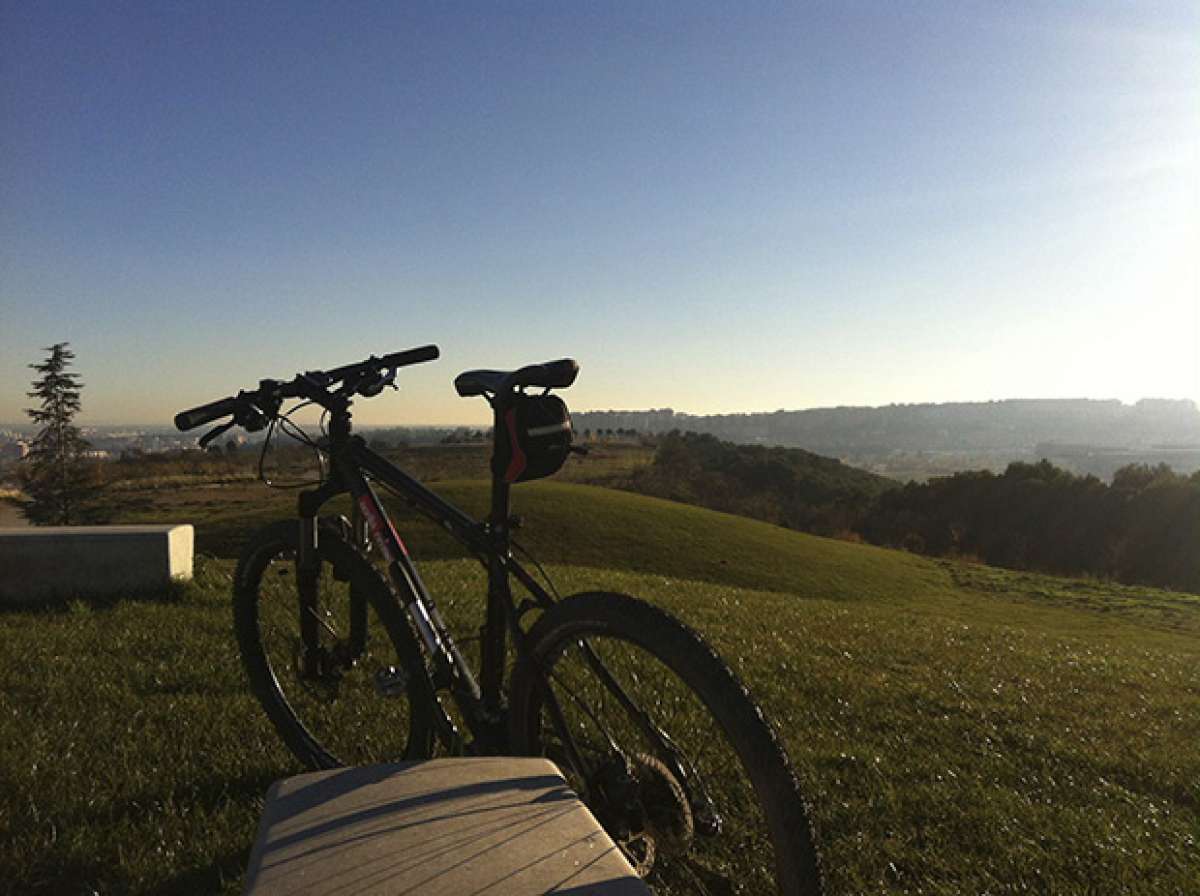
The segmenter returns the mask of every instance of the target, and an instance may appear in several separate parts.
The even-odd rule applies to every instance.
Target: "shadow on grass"
[[[41,893],[106,892],[141,892],[158,896],[181,893],[216,893],[242,878],[248,863],[251,845],[248,841],[243,848],[228,851],[212,857],[212,861],[182,871],[156,884],[138,888],[130,880],[114,879],[112,865],[104,864],[74,866],[70,861],[58,862],[53,855],[46,856],[45,880],[30,879],[28,892]],[[192,811],[217,816],[230,801],[261,800],[273,782],[294,773],[294,769],[281,768],[259,770],[233,776],[210,775],[175,788],[170,795],[175,802],[185,802]],[[102,829],[114,829],[144,821],[147,807],[161,803],[168,794],[158,790],[145,790],[122,799],[120,804],[91,812],[86,824]],[[16,891],[27,892],[19,885]]]
[[[114,872],[119,870],[110,863],[79,861],[52,851],[44,854],[36,866],[22,869],[4,880],[4,892],[23,894],[27,896],[58,896],[76,893],[144,893],[150,896],[165,896],[184,893],[215,893],[229,888],[229,884],[240,879],[244,873],[250,850],[248,846],[241,850],[226,852],[205,865],[184,871],[154,885],[140,887],[126,875]]]
[[[129,588],[114,592],[57,594],[23,603],[0,603],[0,615],[34,613],[57,614],[74,614],[110,610],[127,602],[166,604],[180,604],[192,593],[195,586],[190,582],[177,580],[165,585],[146,588]]]
[[[145,891],[150,896],[166,896],[184,893],[215,893],[225,889],[230,882],[240,879],[243,875],[249,859],[250,846],[242,850],[227,852],[217,857],[211,863],[182,872]]]
[[[26,896],[58,896],[65,893],[88,893],[99,892],[102,886],[120,885],[123,881],[114,881],[110,867],[102,862],[85,862],[48,850],[38,857],[37,861],[25,867],[8,869],[4,881],[6,892],[26,894]]]

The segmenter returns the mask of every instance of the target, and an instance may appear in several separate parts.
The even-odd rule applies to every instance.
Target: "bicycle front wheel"
[[[821,881],[806,808],[782,746],[741,683],[698,634],[662,610],[630,597],[603,592],[571,596],[546,612],[529,631],[529,657],[515,668],[509,709],[515,750],[553,759],[630,862],[658,894],[820,894]]]
[[[321,520],[318,539],[320,563],[316,608],[308,611],[316,636],[306,644],[301,635],[301,614],[295,560],[300,537],[298,520],[283,520],[260,531],[244,551],[235,573],[234,622],[241,655],[252,689],[285,744],[307,768],[317,769],[428,757],[432,749],[431,705],[422,656],[402,611],[379,572],[345,540],[335,522]]]

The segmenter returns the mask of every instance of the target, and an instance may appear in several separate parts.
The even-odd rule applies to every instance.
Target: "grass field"
[[[744,519],[614,491],[559,482],[520,486],[514,504],[528,520],[520,535],[546,563],[563,593],[597,587],[634,593],[671,609],[707,635],[750,685],[783,737],[811,802],[832,893],[1197,893],[1200,881],[1200,597],[960,565],[795,533]],[[273,779],[296,770],[245,689],[229,625],[230,553],[247,530],[290,509],[291,501],[236,482],[220,489],[185,485],[130,492],[125,519],[194,520],[207,550],[195,582],[156,600],[75,603],[45,611],[0,613],[6,652],[0,684],[0,889],[24,893],[237,892],[265,789]],[[479,619],[483,578],[431,525],[400,527],[454,625]],[[487,494],[484,483],[448,480],[439,487],[469,510],[481,510]]]

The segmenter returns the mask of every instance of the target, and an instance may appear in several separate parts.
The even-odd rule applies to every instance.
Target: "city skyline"
[[[459,371],[575,356],[582,374],[565,398],[576,409],[670,407],[693,414],[1020,398],[1200,398],[1200,82],[1200,9],[1183,2],[1150,7],[933,3],[894,9],[850,5],[736,9],[717,4],[616,4],[590,9],[550,5],[210,5],[191,7],[0,6],[0,358],[0,422],[21,423],[33,364],[50,343],[70,340],[83,381],[84,425],[168,424],[174,412],[274,378],[435,341],[443,359],[401,372],[402,393],[358,404],[364,425],[486,424],[486,404],[457,398],[450,383]]]

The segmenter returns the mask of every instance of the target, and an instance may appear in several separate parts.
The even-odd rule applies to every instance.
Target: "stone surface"
[[[302,775],[276,782],[269,790],[257,840],[252,850],[245,891],[248,896],[275,894],[420,894],[424,896],[511,896],[531,894],[645,896],[650,892],[550,761],[536,758],[490,757],[434,760],[333,770]]]
[[[143,525],[139,526],[88,526],[16,528],[0,529],[0,601],[7,603],[31,603],[60,598],[120,595],[161,588],[175,579],[190,579],[192,575],[194,531],[192,525]]]

